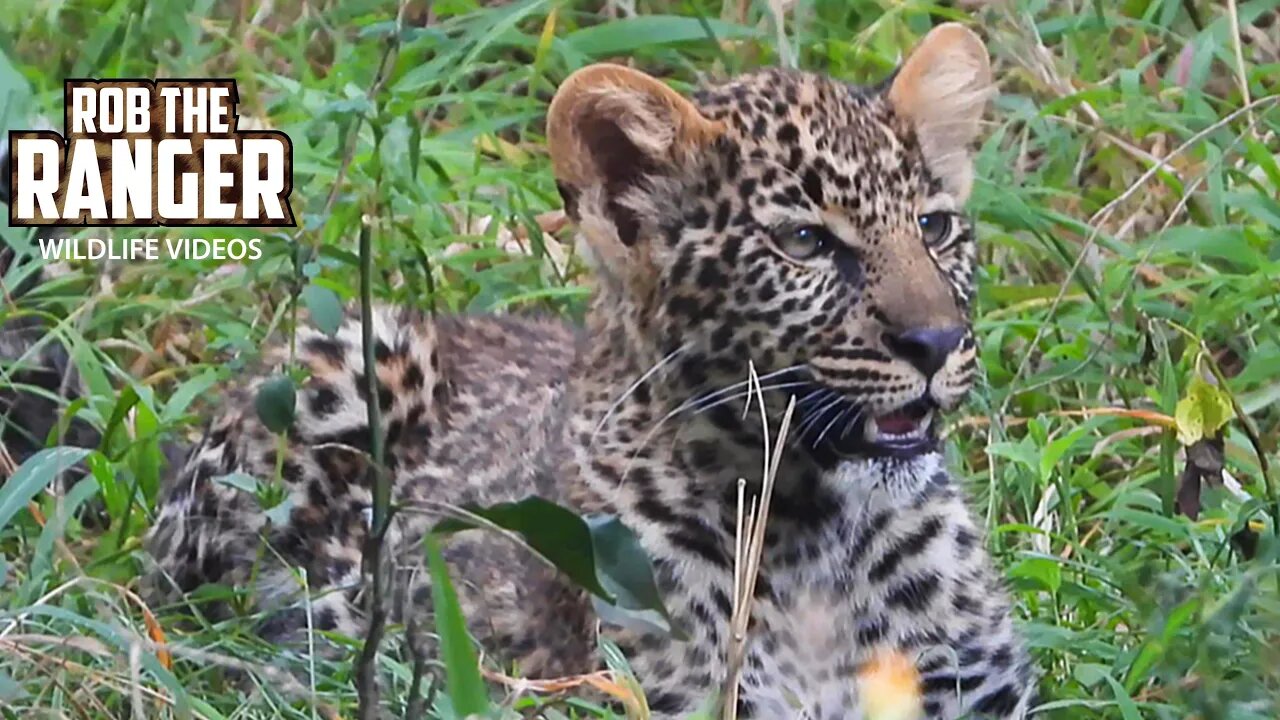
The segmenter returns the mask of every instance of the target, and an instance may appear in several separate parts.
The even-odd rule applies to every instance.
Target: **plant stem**
[[[373,502],[371,527],[363,550],[365,566],[371,576],[366,610],[369,624],[357,664],[356,685],[358,700],[358,717],[362,720],[375,720],[378,716],[378,692],[376,666],[377,650],[385,630],[386,618],[385,596],[387,580],[383,558],[384,539],[390,516],[390,480],[384,468],[377,367],[375,360],[372,310],[372,255],[369,224],[365,222],[361,227],[359,239],[361,330],[367,392],[367,419],[370,435],[370,467]]]

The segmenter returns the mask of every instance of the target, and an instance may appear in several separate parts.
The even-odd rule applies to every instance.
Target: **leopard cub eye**
[[[931,212],[918,217],[918,223],[921,228],[925,242],[931,246],[940,245],[949,239],[952,227],[952,219],[950,214],[946,212]]]
[[[806,225],[782,230],[777,237],[777,244],[782,251],[792,258],[798,260],[805,260],[810,259],[830,248],[829,232],[823,226],[813,225]]]

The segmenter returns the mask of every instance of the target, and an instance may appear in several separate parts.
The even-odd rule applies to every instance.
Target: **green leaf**
[[[159,430],[159,421],[150,403],[154,398],[147,389],[143,387],[143,393],[139,393],[139,400],[134,407],[133,422],[137,439],[131,446],[129,457],[129,464],[147,498],[154,498],[159,490],[164,460],[157,437]]]
[[[1026,558],[1020,562],[1009,571],[1010,577],[1031,579],[1037,581],[1053,593],[1057,593],[1061,585],[1061,568],[1059,563],[1053,559],[1039,556]]]
[[[63,537],[69,520],[75,517],[81,505],[100,492],[100,487],[95,478],[85,477],[76,483],[57,505],[56,511],[49,519],[40,535],[31,563],[30,576],[35,577],[41,576],[52,567],[52,554],[55,541]]]
[[[1175,410],[1175,420],[1179,441],[1188,446],[1206,437],[1215,437],[1223,426],[1234,417],[1234,411],[1229,397],[1220,389],[1197,376],[1191,382],[1186,395],[1177,404]]]
[[[100,445],[105,451],[109,452],[110,443],[116,431],[122,424],[129,411],[141,400],[133,385],[126,385],[120,392],[112,412],[105,427]]]
[[[1244,142],[1246,154],[1253,163],[1260,168],[1269,181],[1273,190],[1280,190],[1280,163],[1267,146],[1249,135],[1245,135],[1241,138]]]
[[[646,629],[658,629],[682,638],[663,602],[655,580],[652,565],[634,533],[615,517],[602,515],[585,519],[564,507],[534,495],[517,502],[503,503],[488,507],[466,507],[468,512],[497,527],[520,535],[527,545],[581,587],[593,594],[599,601],[594,603],[599,614],[607,621],[627,626],[642,626]],[[452,518],[440,522],[434,530],[438,533],[450,533],[482,526],[466,519]]]
[[[582,518],[570,510],[540,497],[532,496],[516,502],[502,503],[487,507],[465,507],[468,512],[500,528],[519,534],[532,549],[583,588],[612,602],[615,598],[601,584],[596,575],[590,527]],[[480,526],[461,519],[445,519],[434,528],[436,533],[450,533]]]
[[[278,527],[283,527],[287,525],[295,505],[293,499],[287,496],[278,503],[268,508],[266,508],[264,514],[272,524]]]
[[[6,673],[0,670],[0,701],[9,702],[14,702],[27,698],[29,695],[25,689],[10,676]]]
[[[596,57],[626,53],[644,47],[699,40],[720,40],[757,37],[759,32],[753,28],[716,20],[703,21],[695,17],[684,17],[669,15],[648,15],[628,18],[595,25],[569,34],[564,40],[572,50],[585,56]]]
[[[1022,465],[1031,470],[1038,471],[1040,464],[1040,459],[1034,444],[1029,439],[1024,439],[1017,442],[1008,441],[991,443],[986,450],[990,456],[1002,457]]]
[[[633,532],[616,517],[607,515],[594,515],[585,519],[591,534],[597,575],[601,585],[616,599],[612,605],[630,613],[612,613],[607,610],[603,614],[618,624],[627,625],[630,618],[634,617],[667,632],[673,631],[673,624],[664,604],[654,576],[652,563]],[[598,613],[602,608],[598,605]]]
[[[445,668],[445,686],[455,713],[460,717],[488,714],[489,698],[479,668],[479,660],[467,628],[456,592],[449,576],[437,539],[429,535],[425,541],[433,601],[433,610],[440,647],[440,658]]]
[[[1065,435],[1050,442],[1045,446],[1039,460],[1039,467],[1041,479],[1046,482],[1051,478],[1053,470],[1061,460],[1064,455],[1087,433],[1092,430],[1094,423],[1085,423],[1074,428]]]
[[[83,459],[92,451],[86,448],[66,447],[56,447],[42,450],[28,458],[0,488],[0,529],[5,528],[14,515],[59,475]]]
[[[4,52],[0,50],[0,132],[4,132],[6,137],[9,130],[22,130],[27,123],[24,117],[30,103],[31,93],[30,87],[23,75],[13,64]]]
[[[1103,677],[1111,687],[1118,706],[1124,720],[1142,720],[1142,716],[1133,700],[1123,686],[1109,674]]]
[[[252,494],[256,494],[259,489],[259,481],[254,477],[245,473],[237,472],[214,477],[211,481],[221,484]]]
[[[291,426],[295,418],[296,408],[296,389],[291,378],[281,375],[266,381],[260,386],[255,399],[255,409],[260,419],[267,428],[275,433],[284,432]]]
[[[1208,258],[1218,258],[1238,263],[1247,269],[1256,269],[1266,264],[1266,258],[1260,252],[1249,245],[1241,227],[1237,225],[1224,225],[1209,227],[1178,225],[1170,228],[1161,233],[1155,242],[1156,249],[1161,252],[1180,255],[1195,254]]]
[[[181,384],[171,395],[165,405],[160,417],[161,422],[166,425],[176,422],[187,410],[194,400],[202,395],[217,383],[218,375],[215,370],[210,369],[189,379]]]
[[[1072,674],[1074,678],[1084,686],[1091,688],[1102,682],[1110,670],[1107,666],[1095,663],[1081,663],[1072,669]]]
[[[302,291],[301,296],[304,305],[309,311],[313,324],[327,335],[332,336],[336,334],[342,323],[344,314],[341,301],[336,292],[313,282],[308,284]]]

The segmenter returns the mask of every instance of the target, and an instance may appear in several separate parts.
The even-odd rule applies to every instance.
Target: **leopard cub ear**
[[[896,113],[912,124],[931,172],[942,181],[944,188],[962,203],[968,197],[972,183],[971,145],[979,133],[981,117],[989,98],[995,93],[987,50],[982,40],[970,29],[957,23],[946,23],[935,28],[926,35],[898,71],[888,92],[888,98]]]
[[[562,83],[550,106],[547,122],[547,137],[555,174],[568,211],[588,235],[614,235],[625,246],[633,246],[639,238],[644,218],[662,212],[652,192],[666,178],[674,177],[690,169],[697,154],[721,132],[721,125],[704,117],[690,101],[648,74],[615,64],[595,64],[577,71]]]

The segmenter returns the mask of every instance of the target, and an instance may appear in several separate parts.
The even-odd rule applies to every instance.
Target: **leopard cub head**
[[[975,246],[970,223],[962,211],[972,185],[972,148],[992,85],[987,49],[973,31],[948,23],[929,33],[886,84],[866,89],[809,73],[766,70],[701,90],[689,99],[642,72],[615,65],[592,65],[567,78],[549,108],[547,134],[556,175],[569,212],[578,222],[600,279],[596,310],[626,316],[658,357],[682,352],[678,376],[694,395],[742,380],[749,359],[770,385],[790,389],[801,401],[803,438],[843,456],[913,456],[932,448],[935,411],[953,408],[971,387],[977,366],[970,314]]]

